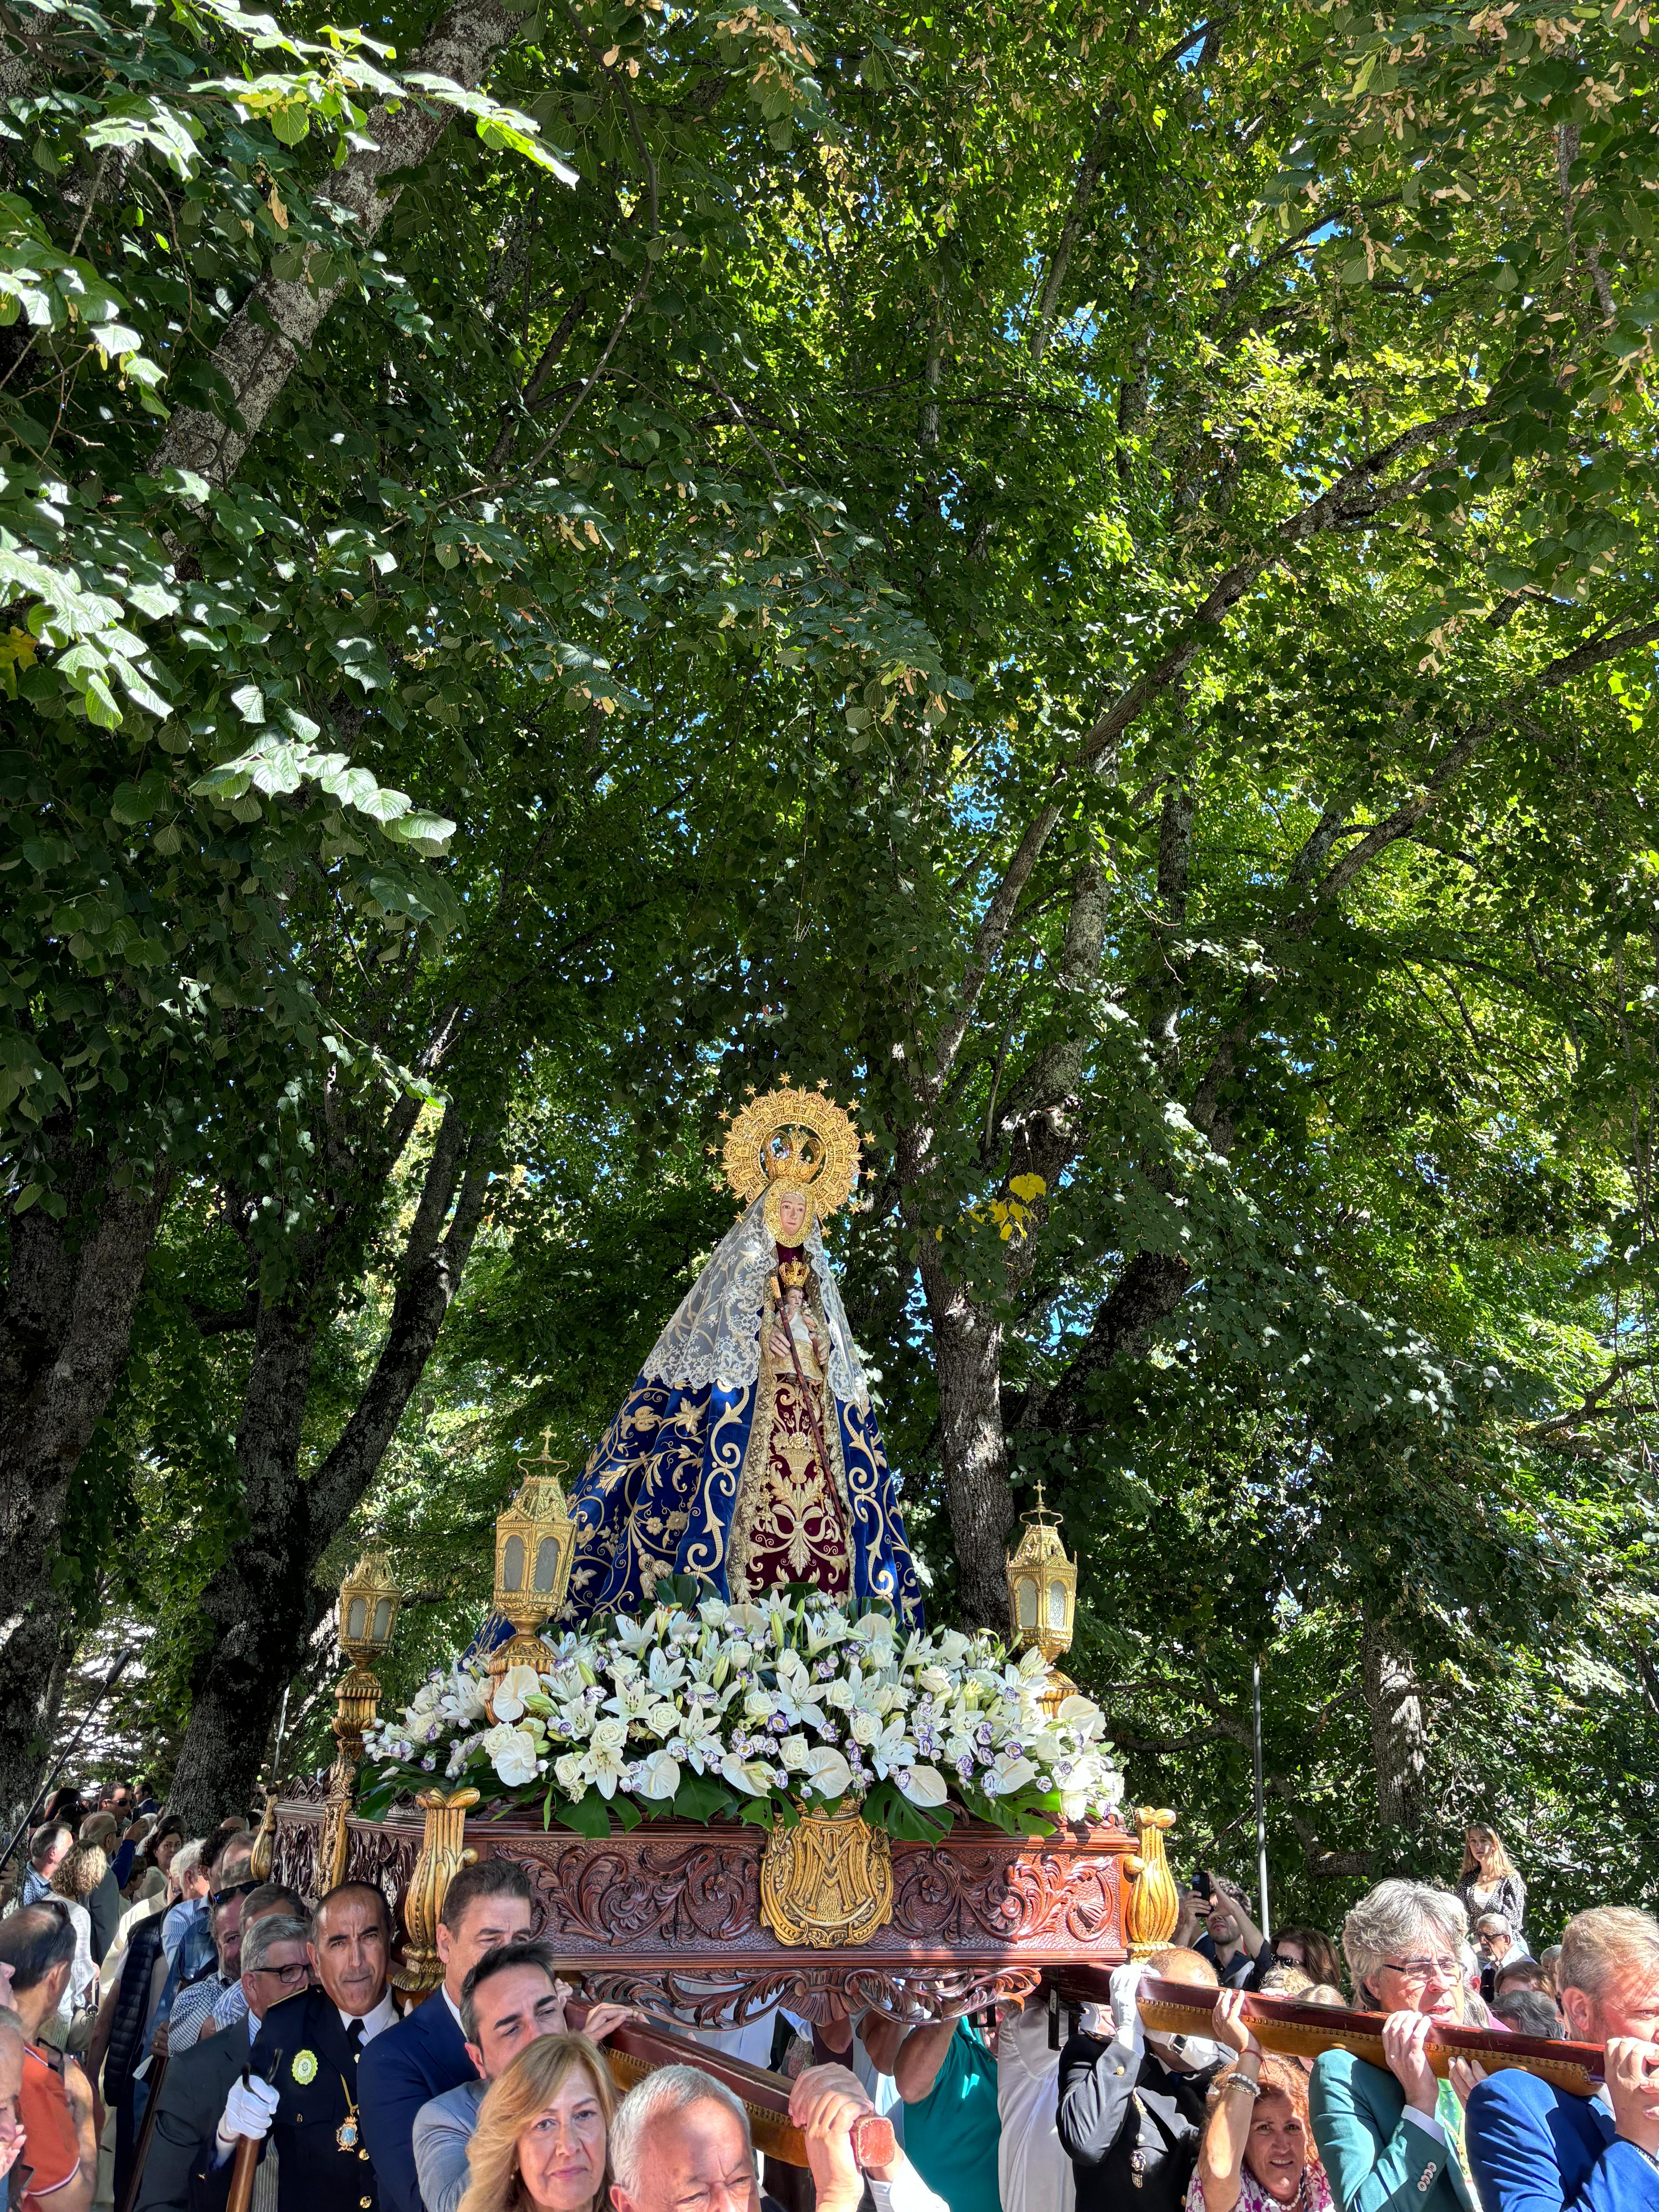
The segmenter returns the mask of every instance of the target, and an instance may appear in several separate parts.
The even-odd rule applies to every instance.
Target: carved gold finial
[[[1164,1833],[1176,1824],[1174,1811],[1140,1806],[1138,1809],[1139,1850],[1124,1860],[1124,1869],[1132,1884],[1124,1908],[1124,1930],[1133,1960],[1144,1960],[1167,1945],[1179,1919],[1179,1897],[1165,1856]]]

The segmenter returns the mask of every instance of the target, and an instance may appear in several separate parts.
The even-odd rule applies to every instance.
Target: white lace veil
[[[755,1382],[760,1370],[760,1329],[767,1279],[776,1267],[776,1246],[763,1218],[765,1192],[762,1193],[726,1233],[644,1362],[643,1376],[673,1387],[736,1389]],[[836,1399],[868,1406],[867,1386],[841,1297],[816,1219],[804,1243],[819,1287],[830,1340],[828,1381]]]

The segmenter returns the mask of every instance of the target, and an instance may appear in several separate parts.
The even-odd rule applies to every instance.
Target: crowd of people
[[[1346,1915],[1338,1945],[1307,1925],[1265,1936],[1237,1886],[1204,1872],[1185,1891],[1170,1944],[1110,1974],[1106,2001],[1075,2011],[1046,2002],[914,2025],[874,2011],[814,2024],[784,2014],[763,2031],[808,2151],[810,2188],[757,2156],[746,2109],[711,2065],[663,2065],[618,2100],[602,2046],[629,2015],[621,2007],[582,2003],[535,1932],[538,1907],[524,1869],[504,1857],[464,1867],[449,1883],[437,1936],[442,1984],[424,2003],[401,2012],[391,1984],[392,1921],[380,1888],[348,1881],[314,1901],[250,1873],[254,1839],[239,1818],[204,1838],[185,1838],[141,1791],[94,1809],[57,1801],[28,1839],[27,1866],[0,1933],[0,2166],[10,2212],[92,2212],[102,2143],[112,2147],[114,2212],[224,2212],[252,2156],[252,2212],[1659,2212],[1659,1921],[1630,1907],[1583,1911],[1535,1958],[1528,1939],[1526,1886],[1492,1831],[1473,1827],[1455,1889],[1401,1879],[1381,1881]],[[1498,2061],[1505,2037],[1601,2045],[1605,2083],[1594,2098]],[[1143,2025],[1140,1984],[1148,1972],[1193,1989],[1205,2034],[1164,2034]],[[1318,2007],[1381,2014],[1381,2064],[1343,2045],[1319,2049]],[[1298,2002],[1304,2055],[1263,2050],[1248,2000],[1255,1992]],[[1431,2045],[1445,2026],[1487,2030],[1491,2064],[1458,2058],[1440,2079]],[[867,2114],[890,2117],[899,2142],[890,2160],[860,2168],[854,2130]],[[753,2031],[708,2040],[757,2056]]]

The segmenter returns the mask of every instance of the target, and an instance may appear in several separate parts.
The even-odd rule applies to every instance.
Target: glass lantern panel
[[[519,1592],[524,1586],[526,1562],[526,1549],[523,1538],[516,1534],[509,1537],[503,1549],[501,1578],[504,1588],[510,1592]]]
[[[346,1621],[346,1634],[352,1640],[360,1640],[363,1636],[367,1614],[367,1601],[362,1595],[353,1596],[349,1603]]]
[[[1017,1601],[1019,1625],[1023,1630],[1035,1629],[1037,1619],[1037,1585],[1030,1577],[1023,1577],[1017,1583]]]
[[[560,1552],[558,1539],[550,1536],[542,1538],[538,1548],[532,1588],[538,1594],[551,1595],[556,1587]]]
[[[389,1642],[392,1632],[392,1600],[386,1595],[377,1599],[374,1612],[373,1638],[376,1643],[384,1644]]]
[[[1066,1625],[1066,1597],[1065,1584],[1059,1578],[1049,1582],[1048,1595],[1048,1627],[1054,1630],[1063,1630]]]

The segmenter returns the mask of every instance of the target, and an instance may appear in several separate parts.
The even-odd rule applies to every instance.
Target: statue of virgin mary
[[[565,1621],[648,1607],[659,1578],[677,1572],[701,1577],[733,1601],[794,1583],[850,1597],[885,1596],[904,1622],[921,1625],[920,1594],[863,1370],[822,1240],[820,1219],[854,1194],[858,1176],[858,1135],[846,1113],[823,1095],[787,1088],[751,1102],[730,1121],[724,1166],[744,1207],[665,1329],[585,1473],[570,1506],[578,1528]]]

